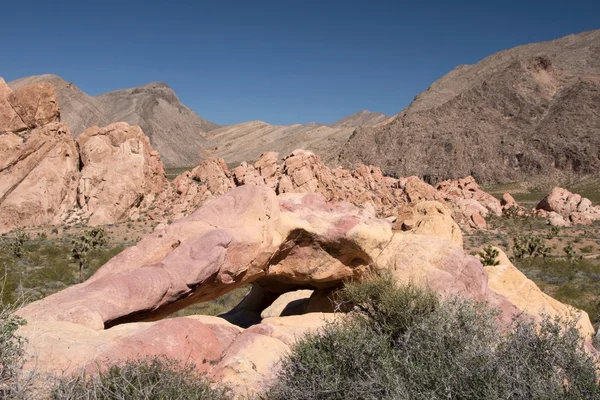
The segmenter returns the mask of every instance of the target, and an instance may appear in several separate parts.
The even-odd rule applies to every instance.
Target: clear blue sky
[[[172,87],[183,102],[203,117],[223,125],[256,119],[278,124],[317,122],[329,123],[363,109],[393,114],[407,106],[416,94],[424,90],[435,80],[459,64],[471,64],[499,50],[530,42],[554,39],[571,33],[600,28],[600,1],[511,0],[499,1],[339,1],[335,0],[273,1],[115,1],[5,0],[0,6],[0,75],[8,81],[21,77],[45,73],[58,74],[91,95],[162,80]]]

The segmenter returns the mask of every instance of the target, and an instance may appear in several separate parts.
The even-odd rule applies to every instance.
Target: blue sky
[[[3,1],[0,7],[2,25],[0,37],[0,75],[8,81],[33,74],[54,73],[75,84],[91,95],[157,81],[168,83],[184,103],[205,118],[220,124],[228,124],[256,119],[278,124],[317,122],[330,123],[362,109],[393,114],[406,107],[415,96],[457,65],[474,63],[496,51],[531,42],[554,39],[569,34],[600,28],[600,1],[446,1],[437,0],[415,2],[338,0],[270,1],[47,1]]]

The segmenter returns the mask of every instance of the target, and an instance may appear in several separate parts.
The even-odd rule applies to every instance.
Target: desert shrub
[[[567,261],[568,259],[571,263],[572,262],[578,261],[582,259],[582,256],[578,254],[574,247],[570,242],[564,249],[563,249],[566,255]]]
[[[542,238],[530,235],[517,235],[513,237],[513,251],[514,257],[518,260],[528,257],[545,257],[549,254],[550,250]]]
[[[477,253],[479,256],[481,261],[484,266],[495,266],[499,265],[499,259],[498,261],[499,251],[491,245],[486,245],[481,252]]]
[[[27,384],[28,379],[25,378],[22,372],[25,339],[17,334],[18,328],[26,323],[23,319],[13,314],[13,308],[0,303],[0,398],[19,398],[24,394]]]
[[[64,377],[58,380],[52,391],[51,398],[57,400],[73,400],[77,399],[104,400],[120,399],[135,400],[222,400],[230,398],[226,389],[212,386],[209,381],[198,375],[192,366],[184,366],[172,360],[158,357],[128,361],[110,366],[105,371],[95,375],[83,374],[73,377]]]
[[[548,238],[546,239],[551,239],[559,235],[560,233],[560,227],[556,226],[552,226],[546,237]]]
[[[349,285],[340,295],[345,307],[352,306],[351,317],[327,326],[319,333],[308,335],[295,346],[289,356],[283,360],[278,379],[265,398],[274,400],[327,399],[408,399],[414,400],[461,399],[600,399],[600,389],[597,383],[598,373],[595,361],[586,351],[574,321],[563,321],[544,318],[540,325],[516,317],[509,329],[499,329],[496,320],[497,313],[484,303],[451,296],[443,300],[430,291],[410,285],[396,288],[389,278],[379,278],[370,282]]]
[[[90,252],[100,248],[105,245],[107,241],[104,229],[100,228],[94,228],[90,230],[86,230],[82,235],[72,240],[72,258],[77,261],[79,265],[79,270],[80,282],[83,282],[83,268],[87,265]]]
[[[14,236],[8,239],[3,240],[2,244],[5,249],[9,251],[12,256],[19,258],[23,256],[25,252],[25,243],[29,240],[29,236],[24,230],[20,229],[16,229],[14,232]]]

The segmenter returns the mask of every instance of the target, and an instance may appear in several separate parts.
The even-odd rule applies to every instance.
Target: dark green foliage
[[[482,251],[478,253],[482,263],[485,266],[495,266],[499,265],[499,259],[498,261],[499,251],[491,245],[486,245]]]
[[[548,238],[546,239],[551,239],[559,235],[560,233],[560,228],[557,226],[552,226],[549,232],[546,237]]]
[[[106,371],[96,375],[84,375],[61,378],[53,389],[51,398],[57,400],[122,400],[224,400],[230,398],[225,389],[212,387],[208,381],[197,374],[192,366],[183,366],[174,361],[157,357],[140,360],[134,360],[110,366]]]
[[[21,380],[22,376],[21,372],[23,363],[24,347],[25,339],[18,335],[17,331],[19,327],[25,324],[23,319],[12,314],[13,309],[4,305],[0,305],[0,398],[17,398],[24,390],[25,382]]]
[[[85,231],[82,235],[72,240],[72,258],[77,261],[79,265],[79,270],[80,282],[83,282],[83,270],[88,261],[88,256],[91,251],[98,249],[105,245],[107,241],[104,229],[100,228],[93,228],[93,229]]]
[[[538,325],[520,318],[515,319],[510,329],[499,329],[495,319],[496,313],[483,303],[455,297],[440,300],[437,295],[411,285],[397,289],[388,278],[378,278],[371,282],[349,285],[341,294],[345,307],[353,305],[350,319],[327,326],[321,334],[309,335],[297,345],[284,361],[278,380],[266,397],[271,400],[330,399],[402,399],[407,400],[478,399],[556,399],[600,399],[600,389],[597,383],[598,373],[594,359],[585,351],[574,322],[545,319]]]
[[[22,257],[25,251],[25,243],[29,240],[29,236],[24,230],[20,229],[15,229],[13,237],[8,239],[4,244],[7,249],[13,256],[18,258]]]
[[[522,260],[523,258],[534,257],[546,257],[550,252],[550,248],[547,246],[542,238],[530,235],[516,235],[513,239],[513,251],[514,257],[518,260]]]
[[[564,249],[567,259],[571,262],[577,261],[582,259],[582,256],[578,255],[572,244],[573,243],[569,243]]]

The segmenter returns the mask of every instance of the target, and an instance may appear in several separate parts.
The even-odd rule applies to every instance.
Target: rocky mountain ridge
[[[383,114],[364,110],[330,125],[315,123],[278,126],[259,121],[252,121],[223,127],[202,118],[180,102],[174,91],[166,83],[154,82],[138,87],[118,90],[94,96],[88,95],[74,85],[55,75],[48,74],[18,79],[7,84],[14,90],[36,83],[44,82],[52,84],[55,88],[60,105],[62,122],[66,124],[75,138],[93,126],[103,127],[118,121],[140,126],[167,167],[193,167],[203,158],[220,157],[231,163],[258,159],[264,151],[275,151],[287,154],[297,148],[306,148],[317,152],[329,161],[333,161],[340,151],[340,145],[346,141],[357,126],[373,126],[388,118]]]
[[[380,166],[385,173],[396,176],[417,175],[434,184],[440,181],[470,175],[483,183],[542,180],[552,182],[567,181],[574,177],[595,176],[600,170],[600,30],[569,36],[552,41],[521,46],[494,54],[474,65],[459,66],[433,84],[390,122],[380,127],[357,129],[342,149],[339,158],[343,165],[362,163]]]

